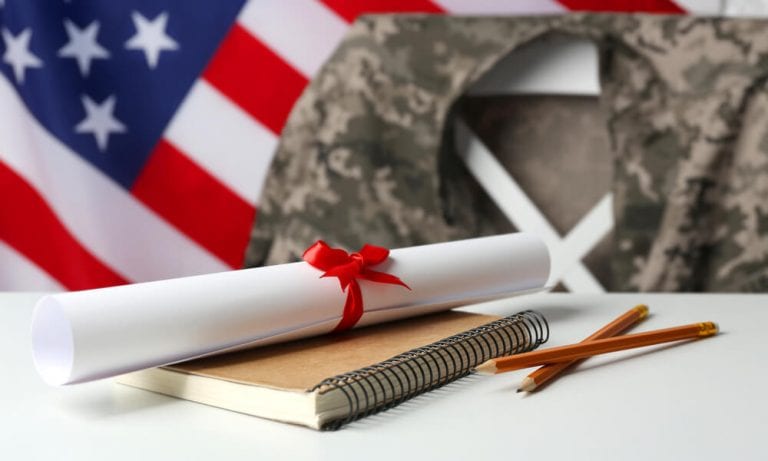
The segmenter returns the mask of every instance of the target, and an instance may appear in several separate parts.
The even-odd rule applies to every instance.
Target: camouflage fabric
[[[768,281],[768,22],[756,20],[630,15],[578,15],[523,18],[420,16],[382,16],[361,17],[297,103],[285,128],[266,186],[246,257],[247,266],[293,261],[317,238],[352,249],[369,242],[396,247],[456,239],[505,231],[492,216],[496,211],[454,155],[450,120],[459,97],[501,58],[529,42],[553,33],[588,37],[600,48],[602,93],[600,97],[615,159],[613,183],[616,227],[614,234],[612,269],[614,290],[687,291],[766,291]]]

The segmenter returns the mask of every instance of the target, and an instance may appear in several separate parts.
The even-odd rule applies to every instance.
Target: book
[[[457,311],[440,313],[352,330],[341,333],[248,350],[207,357],[163,367],[134,372],[117,377],[119,383],[238,412],[319,429],[336,429],[351,421],[396,405],[412,397],[466,376],[474,366],[492,358],[530,350],[548,339],[548,327],[545,319],[534,311],[525,311],[505,318]]]

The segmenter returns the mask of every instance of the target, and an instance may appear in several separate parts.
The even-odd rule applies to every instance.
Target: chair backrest
[[[456,121],[457,151],[470,171],[509,222],[518,230],[532,232],[543,237],[550,248],[552,258],[551,285],[559,285],[571,292],[602,292],[610,288],[609,237],[613,224],[610,182],[612,167],[607,135],[597,100],[600,90],[598,74],[598,49],[587,39],[550,34],[508,55],[469,89]]]

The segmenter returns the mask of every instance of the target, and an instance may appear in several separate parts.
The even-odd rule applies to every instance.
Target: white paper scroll
[[[47,383],[57,385],[82,382],[172,363],[226,350],[262,345],[330,332],[339,322],[346,297],[336,278],[320,278],[321,271],[302,262],[100,289],[51,295],[41,298],[35,309],[32,325],[33,356],[38,372]],[[549,259],[547,249],[540,239],[530,234],[511,234],[392,250],[388,260],[372,269],[397,275],[410,286],[411,290],[398,286],[360,280],[365,312],[358,325],[366,325],[450,308],[461,304],[500,297],[542,287],[548,279]]]

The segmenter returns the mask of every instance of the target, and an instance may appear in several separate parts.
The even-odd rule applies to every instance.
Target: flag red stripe
[[[204,72],[202,77],[276,134],[280,133],[292,107],[308,82],[300,73],[237,23],[225,38],[216,54]]]
[[[672,1],[668,0],[556,0],[561,4],[570,10],[579,11],[620,12],[637,12],[660,13],[685,14],[685,10]]]
[[[233,268],[241,267],[256,209],[191,160],[168,141],[162,139],[154,150],[148,162],[130,191],[135,197],[157,213],[186,235]]]
[[[5,197],[3,204],[0,208],[0,238],[17,251],[45,271],[68,289],[75,290],[125,284],[127,280],[101,262],[82,246],[62,224],[41,195],[22,178],[0,161],[0,196]]]
[[[351,24],[360,14],[395,13],[444,13],[444,10],[438,5],[428,0],[320,0],[326,5]]]

